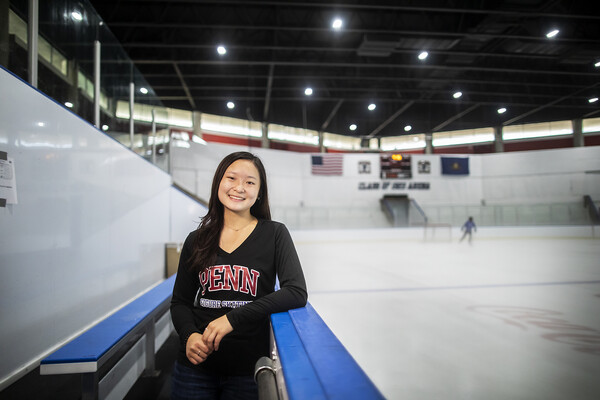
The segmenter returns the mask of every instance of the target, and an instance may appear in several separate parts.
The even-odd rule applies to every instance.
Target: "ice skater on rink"
[[[465,222],[461,228],[464,232],[464,233],[459,242],[463,242],[462,241],[468,234],[468,240],[470,245],[472,241],[472,233],[473,231],[477,232],[477,228],[473,220],[473,217],[469,217],[467,221]]]

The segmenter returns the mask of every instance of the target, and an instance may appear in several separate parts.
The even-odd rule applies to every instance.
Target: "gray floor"
[[[570,234],[547,237],[529,231],[504,229],[500,235],[487,235],[481,227],[470,245],[466,241],[459,244],[456,231],[451,241],[424,243],[421,235],[399,233],[395,230],[295,231],[293,235],[304,269],[309,290],[309,301],[382,392],[389,399],[600,399],[600,250],[600,240]]]
[[[60,375],[40,375],[39,366],[2,391],[0,391],[0,400],[81,400],[81,378],[78,374]],[[168,400],[170,396],[170,384],[172,368],[176,357],[179,339],[174,332],[167,340],[156,354],[155,365],[160,374],[158,376],[140,377],[124,398],[124,400]]]

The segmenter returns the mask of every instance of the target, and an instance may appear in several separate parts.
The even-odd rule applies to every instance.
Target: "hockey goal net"
[[[452,242],[452,225],[447,223],[426,223],[423,228],[424,230],[424,241],[429,242]]]

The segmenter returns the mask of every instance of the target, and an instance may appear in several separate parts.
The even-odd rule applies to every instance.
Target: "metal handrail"
[[[419,213],[423,218],[424,219],[424,223],[427,224],[428,222],[428,218],[424,211],[423,210],[416,201],[415,199],[410,199],[410,203],[415,206],[415,207]]]
[[[279,400],[276,378],[276,371],[273,362],[270,358],[265,356],[258,360],[255,366],[254,380],[257,382],[258,388],[259,400]]]

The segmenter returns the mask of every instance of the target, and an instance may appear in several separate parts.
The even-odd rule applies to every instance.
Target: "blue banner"
[[[447,175],[469,175],[469,158],[449,157],[441,157],[442,169],[442,174]]]

